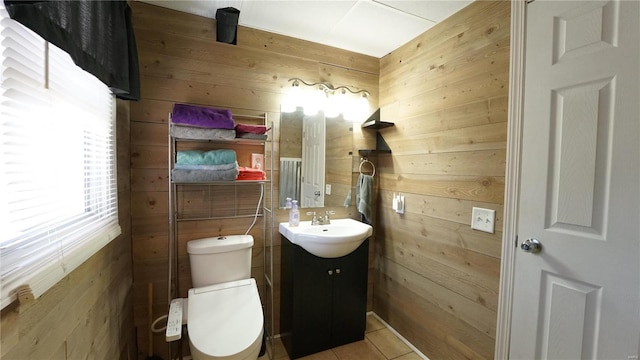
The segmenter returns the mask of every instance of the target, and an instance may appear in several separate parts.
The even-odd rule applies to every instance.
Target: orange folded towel
[[[246,167],[239,167],[238,169],[239,171],[238,175],[237,180],[266,180],[266,174],[263,170]]]

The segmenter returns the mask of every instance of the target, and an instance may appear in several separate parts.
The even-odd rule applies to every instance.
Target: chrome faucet
[[[308,212],[305,214],[313,216],[312,217],[311,221],[311,225],[319,225],[320,223],[318,218],[316,214],[316,212]]]
[[[320,225],[323,225],[330,224],[330,215],[332,215],[336,213],[333,211],[327,211],[329,210],[325,211],[325,215],[320,217],[319,222]]]

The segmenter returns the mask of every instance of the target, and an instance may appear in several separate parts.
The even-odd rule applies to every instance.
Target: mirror
[[[333,118],[326,118],[322,112],[312,116],[305,115],[300,107],[294,112],[281,112],[280,131],[280,145],[279,207],[284,208],[286,196],[298,200],[301,208],[318,207],[344,206],[351,189],[352,169],[353,133],[353,123],[345,120],[341,116]]]

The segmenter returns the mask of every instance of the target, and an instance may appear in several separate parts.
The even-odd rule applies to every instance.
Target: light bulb
[[[316,115],[320,109],[324,110],[326,102],[326,94],[324,90],[322,85],[320,85],[317,90],[312,93],[306,100],[307,100],[304,106],[304,114],[309,116]]]
[[[281,104],[281,111],[287,113],[291,113],[296,111],[296,106],[287,95],[285,97],[282,103]]]
[[[348,97],[346,93],[346,90],[342,89],[340,89],[335,95],[336,99],[336,103],[339,110],[339,111],[343,113],[346,106],[348,102]]]
[[[326,117],[338,117],[341,113],[345,114],[348,102],[348,98],[346,94],[346,90],[342,89],[337,89],[328,100]]]
[[[295,81],[292,85],[292,86],[289,90],[289,98],[293,105],[296,106],[301,105],[302,91],[297,81]]]
[[[366,93],[363,92],[361,98],[357,99],[356,108],[357,116],[364,121],[367,117],[368,116],[370,111],[369,106],[369,101],[368,101]]]
[[[301,105],[301,97],[302,99],[301,89],[297,80],[295,80],[290,88],[289,88],[284,100],[281,105],[282,112],[295,112],[298,105]]]
[[[355,99],[351,96],[346,103],[345,106],[344,116],[345,120],[351,121],[355,123],[364,121],[365,119],[362,113],[360,106],[360,98]]]
[[[313,116],[317,114],[319,110],[312,102],[311,102],[304,104],[303,111],[304,115],[311,116]]]
[[[325,116],[329,118],[333,118],[339,116],[340,112],[339,99],[339,95],[335,93],[331,94],[330,93],[326,102],[325,112]]]

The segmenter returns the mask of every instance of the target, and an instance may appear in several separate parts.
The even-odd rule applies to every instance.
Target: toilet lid
[[[191,344],[202,353],[214,357],[223,357],[235,355],[249,349],[252,344],[261,336],[263,328],[263,316],[262,309],[255,279],[251,278],[193,289],[189,289],[188,302],[187,326]]]

